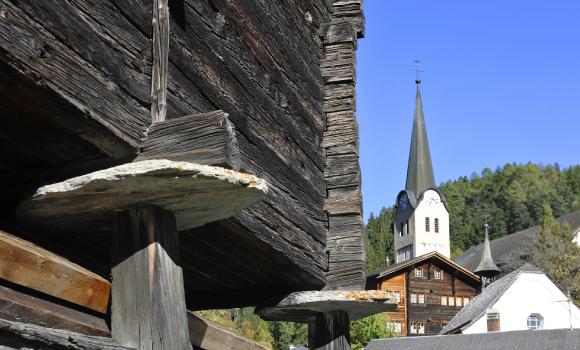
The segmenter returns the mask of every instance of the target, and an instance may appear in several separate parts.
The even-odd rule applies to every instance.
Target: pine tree
[[[544,215],[538,242],[534,247],[533,260],[536,265],[541,268],[559,284],[564,288],[568,295],[575,299],[576,301],[580,301],[580,249],[573,241],[573,235],[568,225],[562,226],[553,219],[553,213],[551,208],[548,204],[544,204]]]

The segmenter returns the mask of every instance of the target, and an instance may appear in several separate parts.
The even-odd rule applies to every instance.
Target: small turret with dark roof
[[[477,267],[474,271],[474,273],[480,276],[485,278],[490,279],[498,275],[501,271],[497,266],[493,260],[490,247],[488,232],[489,225],[485,222],[485,237],[483,249],[480,262]]]

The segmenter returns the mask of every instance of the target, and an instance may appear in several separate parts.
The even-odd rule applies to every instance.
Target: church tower
[[[416,94],[415,108],[405,191],[401,191],[398,195],[395,207],[394,224],[395,262],[399,263],[430,252],[436,251],[450,259],[449,216],[446,200],[435,184],[423,111],[420,89],[421,80],[417,79],[416,83],[417,87]]]

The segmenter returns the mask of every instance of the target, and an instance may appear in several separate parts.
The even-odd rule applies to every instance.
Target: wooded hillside
[[[450,230],[452,259],[471,246],[480,243],[482,239],[482,226],[487,215],[491,227],[490,238],[494,239],[541,223],[543,213],[542,206],[545,202],[551,206],[555,217],[580,209],[580,165],[561,170],[558,165],[540,165],[529,163],[525,165],[507,164],[493,171],[487,167],[480,174],[474,172],[470,177],[465,176],[458,179],[441,184],[440,189],[447,198],[450,212]],[[371,214],[365,229],[367,256],[367,271],[373,271],[385,265],[385,257],[388,252],[390,262],[394,261],[392,216],[394,209],[392,205],[382,209],[378,215]],[[385,198],[387,204],[395,199]]]

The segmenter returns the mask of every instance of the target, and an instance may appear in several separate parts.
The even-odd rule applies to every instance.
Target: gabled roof
[[[423,263],[431,259],[436,260],[441,265],[447,266],[450,269],[458,272],[474,283],[479,284],[480,280],[478,276],[437,252],[433,251],[434,252],[427,253],[409,260],[391,265],[384,269],[374,273],[367,275],[367,279],[379,279],[400,273],[406,269]]]
[[[473,334],[450,335],[444,336],[405,337],[385,339],[376,339],[371,341],[365,348],[367,350],[494,350],[501,349],[518,350],[541,349],[576,350],[580,350],[580,329],[575,329],[571,331],[568,329],[550,329],[548,330],[531,330],[503,332],[497,332]]]
[[[425,123],[421,96],[419,87],[420,81],[417,81],[416,102],[414,116],[409,158],[407,171],[406,190],[413,193],[418,194],[429,188],[436,188],[435,183]]]
[[[540,228],[540,226],[534,226],[527,229],[498,238],[494,240],[490,241],[491,254],[497,266],[501,269],[503,273],[510,272],[525,263],[525,258],[531,256],[533,247],[537,241]],[[471,271],[475,270],[480,260],[483,248],[483,243],[470,248],[454,261]],[[571,226],[573,230],[580,228],[580,210],[564,215],[556,220],[561,224],[567,224]]]
[[[456,331],[461,328],[468,326],[480,318],[485,315],[486,311],[496,303],[499,299],[516,280],[522,273],[527,272],[544,274],[544,272],[538,268],[530,264],[525,264],[516,270],[489,285],[477,296],[464,306],[447,325],[442,330],[439,334],[448,334]]]

